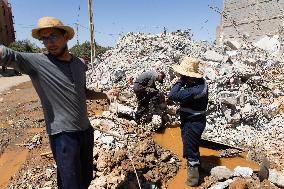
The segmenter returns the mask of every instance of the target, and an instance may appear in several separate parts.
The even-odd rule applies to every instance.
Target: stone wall
[[[264,35],[279,35],[279,31],[284,23],[284,0],[224,0],[223,5],[223,12],[221,20],[220,31],[217,37],[217,42],[221,44],[228,39],[234,38],[243,41],[246,37],[248,41],[254,42],[259,39]]]

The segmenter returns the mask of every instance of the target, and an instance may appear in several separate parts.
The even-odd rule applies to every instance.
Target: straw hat
[[[32,32],[32,36],[37,39],[40,39],[40,35],[39,34],[40,30],[48,28],[56,28],[61,29],[66,31],[69,40],[73,38],[74,34],[74,32],[73,28],[68,26],[64,26],[62,22],[58,19],[53,17],[43,17],[39,19],[38,22],[37,28],[33,29]]]
[[[191,77],[200,78],[204,77],[199,73],[199,68],[200,60],[195,58],[189,57],[185,57],[181,63],[180,65],[174,65],[172,66],[173,70],[182,75],[188,76]]]

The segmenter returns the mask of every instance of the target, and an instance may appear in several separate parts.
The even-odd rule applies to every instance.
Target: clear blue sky
[[[93,0],[94,22],[96,31],[95,36],[96,41],[101,45],[106,46],[112,46],[117,42],[119,35],[129,32],[159,33],[163,31],[164,26],[170,31],[175,31],[178,29],[192,29],[195,40],[207,40],[211,41],[215,40],[216,27],[220,22],[220,15],[208,7],[211,6],[222,8],[222,0]],[[52,16],[57,17],[67,24],[74,27],[74,23],[79,22],[79,39],[81,43],[89,39],[88,4],[88,0],[8,0],[11,4],[14,17],[16,36],[17,40],[29,39],[37,44],[40,44],[31,37],[31,29],[36,26],[37,20],[43,16]],[[76,43],[76,39],[72,39],[69,44],[70,47]],[[80,11],[78,10],[80,4]]]

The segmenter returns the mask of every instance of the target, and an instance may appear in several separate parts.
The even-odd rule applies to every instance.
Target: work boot
[[[187,179],[186,183],[187,185],[192,187],[197,186],[198,186],[199,182],[199,170],[198,166],[187,166]]]

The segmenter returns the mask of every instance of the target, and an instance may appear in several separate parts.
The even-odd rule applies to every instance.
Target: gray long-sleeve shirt
[[[158,76],[157,72],[153,71],[146,71],[148,72],[143,72],[142,74],[138,76],[134,83],[134,91],[137,91],[142,90],[148,88],[154,88],[155,90],[156,86],[155,83],[156,79]]]
[[[62,132],[82,131],[87,129],[90,125],[90,123],[87,115],[86,96],[85,90],[86,78],[85,72],[86,70],[86,65],[78,58],[73,56],[72,61],[61,61],[50,55],[41,53],[20,53],[0,45],[2,49],[2,57],[0,57],[0,65],[5,65],[16,68],[21,72],[29,75],[41,101],[43,109],[46,125],[47,134],[53,135]]]

